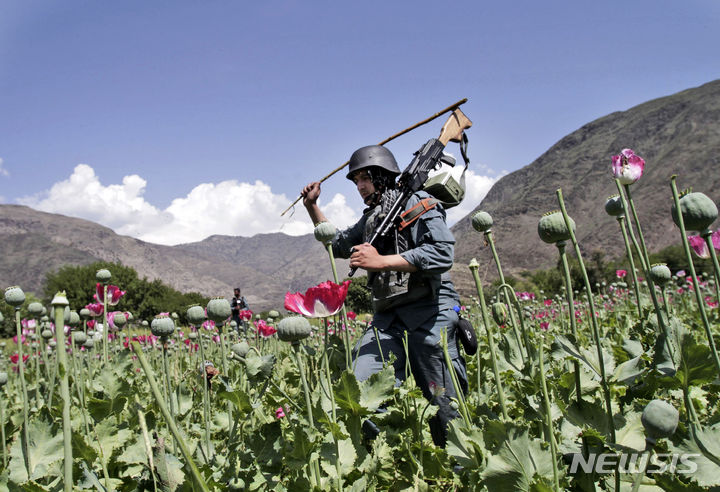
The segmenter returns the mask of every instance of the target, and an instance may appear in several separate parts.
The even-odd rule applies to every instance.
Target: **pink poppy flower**
[[[549,322],[542,322],[540,323],[540,327],[543,331],[547,331],[549,327]]]
[[[271,336],[278,331],[272,326],[267,324],[264,320],[258,320],[256,326],[258,333],[262,336],[266,338]]]
[[[110,284],[107,288],[108,299],[107,300],[108,305],[113,306],[117,305],[119,303],[120,299],[126,292],[121,290],[116,286]],[[99,303],[103,303],[104,299],[104,292],[102,283],[96,283],[96,293],[94,297]]]
[[[286,416],[282,407],[278,407],[275,412],[275,415],[277,419],[283,418]]]
[[[352,321],[353,321],[356,319],[357,315],[356,313],[352,311],[348,311],[346,314],[347,314],[347,318]]]
[[[101,303],[92,303],[85,306],[85,308],[89,310],[92,317],[98,317],[102,315],[103,313],[103,304]]]
[[[240,319],[247,321],[249,321],[253,316],[253,312],[250,310],[240,310],[239,315]]]
[[[618,269],[620,270],[616,270],[616,276],[621,279],[627,276],[627,271],[622,269]]]
[[[545,299],[544,301],[544,305],[547,306],[551,306],[553,303],[554,302],[550,299]]]
[[[710,258],[710,252],[705,241],[701,236],[697,235],[692,235],[687,238],[689,244],[697,256],[704,259]]]
[[[210,320],[207,320],[203,322],[202,327],[203,328],[207,330],[211,330],[215,329],[215,325],[214,321]]]
[[[287,310],[312,318],[331,316],[339,312],[346,298],[350,281],[348,280],[339,285],[329,281],[324,282],[314,287],[309,288],[304,295],[299,292],[292,294],[286,293],[284,305]]]
[[[618,179],[621,184],[626,185],[635,183],[643,174],[645,162],[640,156],[635,155],[634,151],[630,149],[623,149],[619,155],[612,156],[612,168],[613,176]]]

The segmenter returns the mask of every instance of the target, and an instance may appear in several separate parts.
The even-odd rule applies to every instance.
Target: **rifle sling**
[[[425,213],[434,208],[440,201],[431,197],[422,200],[410,209],[401,214],[401,219],[398,230],[401,231],[410,225]]]

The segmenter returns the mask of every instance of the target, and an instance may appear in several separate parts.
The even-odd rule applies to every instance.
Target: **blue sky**
[[[4,0],[0,4],[0,203],[22,203],[41,210],[90,219],[141,239],[168,244],[195,241],[212,234],[248,235],[279,231],[295,234],[310,232],[311,226],[301,206],[290,219],[278,216],[306,182],[317,179],[344,162],[356,148],[379,141],[462,98],[470,99],[463,109],[475,124],[469,132],[471,165],[466,203],[449,215],[453,222],[476,206],[497,177],[529,164],[559,139],[595,118],[719,78],[720,2],[713,0],[659,1],[458,2],[204,1],[46,1]],[[358,218],[363,205],[350,184],[339,174],[325,183],[322,204],[331,220],[341,227]],[[441,119],[389,144],[402,167],[423,142],[439,133]]]

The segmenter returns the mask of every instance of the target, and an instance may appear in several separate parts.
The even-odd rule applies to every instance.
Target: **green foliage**
[[[348,309],[357,313],[368,313],[373,311],[372,304],[372,298],[370,290],[367,289],[367,276],[358,276],[344,279],[342,281],[351,280],[346,299],[346,305]]]
[[[44,292],[46,306],[57,291],[65,290],[72,310],[78,310],[90,303],[96,302],[93,297],[96,291],[95,272],[104,267],[112,272],[111,284],[126,292],[114,310],[129,311],[138,319],[150,320],[161,312],[177,312],[183,322],[187,306],[193,304],[206,305],[209,299],[196,292],[182,293],[156,279],[151,281],[145,277],[141,279],[133,268],[118,263],[97,262],[83,266],[66,266],[47,274]]]

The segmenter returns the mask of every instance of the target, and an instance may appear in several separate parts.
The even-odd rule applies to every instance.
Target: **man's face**
[[[352,180],[356,185],[358,191],[363,200],[366,201],[369,197],[373,195],[376,191],[370,176],[366,170],[361,170],[352,175]]]
[[[236,297],[240,295],[240,290],[236,289],[235,288],[234,293]]]

